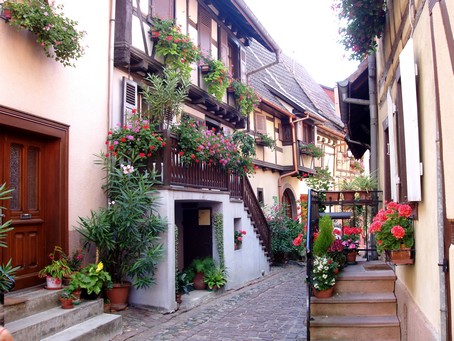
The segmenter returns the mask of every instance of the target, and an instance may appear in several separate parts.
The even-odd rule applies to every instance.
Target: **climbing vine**
[[[223,230],[223,214],[221,213],[215,213],[213,218],[214,220],[214,224],[216,240],[217,251],[218,251],[220,262],[220,266],[223,267],[224,265],[224,251]]]

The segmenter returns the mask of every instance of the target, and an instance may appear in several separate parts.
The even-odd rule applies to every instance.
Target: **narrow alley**
[[[272,268],[271,272],[261,279],[253,282],[240,289],[218,294],[208,302],[186,311],[178,311],[172,314],[162,314],[154,311],[132,308],[122,312],[124,327],[123,335],[117,336],[113,341],[119,341],[132,340],[136,341],[147,340],[290,340],[306,340],[305,320],[306,316],[305,301],[306,297],[305,274],[305,267],[295,263]],[[186,294],[183,299],[188,299]]]

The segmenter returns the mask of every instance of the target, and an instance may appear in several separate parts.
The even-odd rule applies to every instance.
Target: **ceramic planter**
[[[330,288],[325,290],[317,290],[313,288],[313,295],[317,298],[329,298],[333,296],[334,292],[334,286]]]
[[[45,288],[49,290],[57,290],[62,288],[62,280],[60,279],[49,276],[46,276],[46,286]]]
[[[128,305],[128,299],[129,293],[131,286],[131,282],[124,282],[122,283],[115,283],[111,289],[106,290],[107,297],[111,304],[111,309],[114,311],[120,311],[126,309]]]

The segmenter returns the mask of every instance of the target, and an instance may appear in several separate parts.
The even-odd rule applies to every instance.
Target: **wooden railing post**
[[[166,186],[170,185],[171,173],[172,164],[171,162],[172,154],[171,156],[172,146],[172,140],[170,137],[170,132],[167,128],[163,133],[163,139],[165,142],[164,151],[162,154],[163,159],[162,160],[163,167],[162,171],[163,181],[163,185],[167,185]]]

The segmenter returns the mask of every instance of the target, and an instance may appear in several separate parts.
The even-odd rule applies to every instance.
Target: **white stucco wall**
[[[176,224],[175,209],[175,202],[180,201],[203,203],[203,207],[212,207],[212,213],[223,212],[224,230],[223,238],[224,244],[224,253],[225,265],[229,274],[226,290],[238,287],[269,272],[269,263],[262,249],[258,238],[252,228],[250,218],[248,218],[242,202],[231,202],[228,193],[214,192],[216,191],[195,192],[172,190],[164,190],[159,192],[160,198],[159,214],[167,219],[168,231],[162,235],[162,242],[165,246],[165,255],[159,265],[159,269],[156,278],[156,284],[145,290],[132,290],[129,300],[131,304],[142,306],[150,306],[162,309],[164,311],[172,311],[176,309],[175,296],[175,228]],[[241,229],[246,231],[240,250],[234,250],[234,219],[241,219]],[[213,253],[215,260],[217,253],[215,235],[213,230]]]
[[[78,217],[88,215],[91,208],[96,208],[106,203],[100,187],[102,175],[99,167],[93,164],[93,154],[98,153],[104,146],[108,123],[108,65],[109,29],[109,7],[107,1],[97,2],[82,0],[77,2],[71,1],[54,1],[58,4],[64,4],[65,15],[79,22],[78,28],[87,32],[83,42],[86,47],[84,56],[76,61],[76,68],[64,67],[53,59],[46,57],[42,47],[35,42],[35,37],[32,33],[25,31],[18,32],[0,19],[0,71],[3,76],[3,80],[0,85],[0,104],[14,109],[69,125],[69,218],[68,227],[71,231],[77,224]],[[73,245],[75,241],[71,240],[69,245]]]

